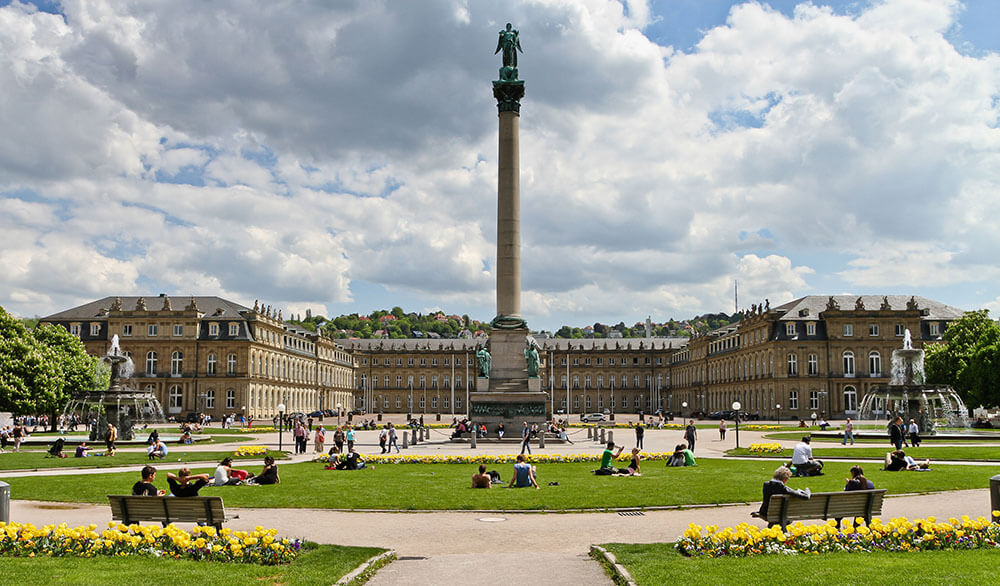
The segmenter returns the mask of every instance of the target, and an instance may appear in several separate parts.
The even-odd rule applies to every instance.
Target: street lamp
[[[688,407],[688,403],[685,401],[686,402],[682,402],[681,406],[682,408],[681,415],[681,419],[683,419],[684,418],[683,409],[685,409]]]
[[[286,407],[284,403],[279,403],[277,407],[279,412],[279,451],[282,451],[282,433],[284,425],[283,418],[284,420],[284,414]]]
[[[775,405],[777,412],[776,419],[776,423],[780,424],[780,413],[781,407],[780,403]]]
[[[732,408],[734,412],[735,423],[736,439],[736,448],[739,449],[739,425],[740,415],[739,411],[743,405],[738,401],[734,401],[732,404]]]
[[[337,403],[336,405],[338,421],[337,425],[340,426],[340,421],[342,404],[341,403]]]

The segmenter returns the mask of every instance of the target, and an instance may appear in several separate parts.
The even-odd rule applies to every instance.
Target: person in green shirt
[[[602,456],[600,468],[593,472],[597,475],[612,475],[617,471],[612,465],[612,461],[622,453],[624,446],[619,446],[617,453],[613,453],[615,446],[614,441],[609,441],[605,450]]]
[[[691,449],[686,447],[682,451],[685,461],[684,466],[695,466],[696,462],[693,453]]]

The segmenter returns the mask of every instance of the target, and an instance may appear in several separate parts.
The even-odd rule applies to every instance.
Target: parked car
[[[324,417],[324,412],[319,410],[312,412],[308,414],[308,417],[316,418],[320,418]]]
[[[190,412],[184,417],[183,422],[190,423],[200,423],[203,415],[199,412]]]
[[[580,416],[581,422],[589,423],[593,423],[602,422],[607,420],[607,416],[602,413],[591,413]]]

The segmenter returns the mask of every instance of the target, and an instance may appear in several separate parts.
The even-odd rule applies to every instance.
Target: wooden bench
[[[238,517],[238,515],[227,516],[221,497],[212,496],[179,497],[165,496],[108,495],[113,519],[128,525],[145,521],[160,522],[163,526],[178,522],[187,522],[213,526],[220,531],[224,522]]]
[[[752,516],[766,520],[770,526],[779,525],[784,529],[790,522],[809,519],[836,519],[839,525],[841,519],[848,518],[863,517],[869,524],[873,516],[881,514],[883,501],[886,489],[821,493],[812,493],[810,499],[804,499],[790,495],[772,495],[769,502],[766,516],[762,516],[757,512],[753,512]]]

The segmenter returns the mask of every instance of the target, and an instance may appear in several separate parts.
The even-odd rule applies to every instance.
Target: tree
[[[16,414],[34,413],[38,411],[39,397],[44,405],[47,400],[62,396],[64,382],[63,371],[59,364],[59,358],[56,351],[35,339],[22,322],[0,308],[0,410],[10,411]]]
[[[964,313],[963,317],[949,325],[942,338],[944,343],[925,346],[925,371],[928,384],[947,384],[952,386],[969,406],[979,405],[994,406],[1000,403],[1000,389],[997,384],[1000,367],[1000,326],[990,318],[988,310],[979,310]]]
[[[36,328],[32,333],[35,339],[52,350],[56,356],[57,365],[61,369],[64,383],[60,392],[53,394],[38,394],[35,398],[35,412],[52,414],[51,423],[54,431],[56,424],[55,415],[72,395],[109,387],[110,371],[97,369],[98,359],[88,355],[82,341],[62,327],[53,325],[46,325]]]

